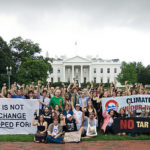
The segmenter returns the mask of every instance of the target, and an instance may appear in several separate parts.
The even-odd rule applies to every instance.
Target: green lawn
[[[128,135],[124,136],[110,135],[108,135],[106,136],[100,133],[97,137],[86,139],[81,140],[84,141],[91,141],[106,140],[150,140],[150,136],[146,135],[141,135],[136,137],[126,136]],[[0,135],[0,142],[5,142],[9,141],[12,142],[33,142],[33,139],[34,135]]]

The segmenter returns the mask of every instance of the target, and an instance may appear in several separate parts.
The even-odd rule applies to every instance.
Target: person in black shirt
[[[75,120],[71,114],[68,114],[66,120],[66,132],[70,132],[77,131],[77,129],[76,125],[77,121]]]
[[[45,107],[44,110],[43,114],[45,122],[46,120],[48,124],[49,127],[49,124],[53,123],[52,113],[50,109],[47,107]]]
[[[44,109],[43,113],[40,115],[43,115],[45,121],[47,122],[47,123],[49,127],[49,124],[53,123],[52,113],[50,109],[46,106]],[[38,119],[37,112],[37,110],[35,110],[34,114],[36,121]]]

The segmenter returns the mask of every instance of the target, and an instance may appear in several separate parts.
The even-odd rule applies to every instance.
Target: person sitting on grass
[[[107,109],[109,108],[105,107],[105,111],[103,113],[104,120],[103,124],[101,128],[105,134],[106,135],[110,133],[113,134],[113,130],[112,127],[114,120],[115,115],[115,111],[116,109],[117,111],[117,106],[115,110],[110,110],[109,111],[107,114]]]
[[[41,142],[45,142],[46,136],[47,127],[47,123],[44,119],[44,116],[42,115],[39,116],[38,122],[35,122],[36,115],[34,115],[34,121],[33,119],[32,124],[33,126],[37,126],[37,131],[34,137],[34,142],[38,143]]]
[[[55,117],[52,124],[49,125],[47,132],[48,134],[46,139],[46,143],[56,143],[63,144],[63,142],[64,144],[62,135],[63,129],[61,125],[60,125],[57,117]]]
[[[88,137],[92,137],[97,136],[97,133],[98,121],[99,120],[95,119],[95,114],[92,112],[90,112],[89,115],[89,117],[84,116],[86,117],[84,117],[83,127],[83,131],[82,134],[83,132],[82,136],[84,137],[87,136]]]
[[[78,123],[77,120],[73,118],[73,115],[69,114],[68,114],[65,121],[66,123],[66,132],[70,132],[77,131],[77,128],[76,123]]]
[[[148,117],[148,112],[147,112],[145,107],[142,107],[141,111],[141,115],[140,113],[139,117],[146,118]]]
[[[126,118],[126,113],[124,108],[120,108],[120,113],[118,113],[116,112],[118,118],[122,118],[120,119]],[[116,134],[120,136],[121,135],[126,135],[126,133],[124,132]]]

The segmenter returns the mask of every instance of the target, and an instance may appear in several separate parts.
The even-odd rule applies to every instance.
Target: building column
[[[92,78],[91,80],[92,76],[92,71],[91,73],[92,70],[90,64],[89,66],[89,82],[91,82]]]
[[[83,83],[83,66],[81,64],[81,83]]]
[[[74,74],[74,65],[72,65],[72,77],[71,81],[73,82]]]
[[[65,64],[63,67],[63,82],[66,82],[65,77]]]

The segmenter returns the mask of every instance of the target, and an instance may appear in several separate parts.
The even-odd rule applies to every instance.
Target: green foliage
[[[30,58],[24,58],[24,61],[21,63],[18,74],[18,79],[19,83],[23,84],[22,83],[28,84],[32,82],[33,81],[37,82],[38,80],[45,81],[46,81],[46,80],[48,76],[48,72],[47,72],[49,67],[48,64],[47,64],[42,60],[33,60]]]
[[[128,81],[129,84],[132,84],[137,83],[138,79],[137,81],[137,76],[136,63],[134,62],[130,63],[122,62],[121,68],[121,72],[118,76],[117,79],[123,86],[126,80],[127,81]]]
[[[12,59],[15,63],[15,66],[12,68],[15,70],[14,74],[16,78],[15,80],[20,84],[24,83],[27,84],[28,84],[33,81],[37,82],[39,80],[46,82],[46,80],[48,76],[48,72],[50,73],[52,72],[52,68],[50,62],[53,61],[49,58],[43,58],[43,56],[37,56],[41,51],[41,47],[40,49],[39,44],[35,43],[30,40],[25,40],[20,37],[18,37],[11,40],[9,46],[12,52]]]
[[[10,67],[11,66],[13,67],[14,66],[14,62],[12,60],[12,53],[6,42],[4,41],[2,37],[0,37],[0,87],[1,87],[3,83],[7,83],[8,81],[8,79],[6,70],[6,66]]]
[[[41,47],[40,49],[39,44],[35,43],[34,43],[30,40],[27,39],[27,40],[22,39],[21,37],[17,37],[17,38],[12,39],[10,42],[9,46],[11,49],[13,53],[14,60],[16,60],[16,62],[20,63],[25,57],[32,58],[33,58],[36,56],[34,55],[41,52]]]
[[[64,83],[66,87],[67,86],[71,83],[67,82],[56,82],[54,83],[50,83],[51,87],[55,87],[59,86],[60,88],[62,85],[62,83]]]
[[[98,136],[90,138],[84,139],[81,140],[84,141],[103,141],[107,140],[105,141],[114,140],[112,141],[120,140],[118,141],[127,140],[150,140],[150,136],[146,135],[140,135],[136,137],[127,136],[126,134],[126,136],[122,136],[114,135],[110,134],[106,136],[104,134],[100,133],[98,133]],[[12,142],[33,142],[34,136],[33,134],[28,134],[30,135],[1,135],[0,138],[0,142],[9,142],[7,141]]]
[[[140,62],[136,62],[138,63],[134,62],[130,63],[122,62],[121,70],[122,68],[122,70],[120,74],[118,75],[117,79],[123,86],[124,84],[125,83],[123,82],[128,81],[129,84],[140,83],[144,84],[142,85],[150,84],[150,65],[146,66],[148,67],[142,66],[144,65]]]

